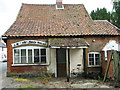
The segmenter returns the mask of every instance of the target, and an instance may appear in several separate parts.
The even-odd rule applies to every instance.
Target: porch
[[[83,73],[86,73],[86,48],[88,48],[89,44],[82,38],[63,38],[65,39],[61,38],[53,38],[49,39],[49,48],[50,46],[49,50],[50,54],[48,54],[50,58],[50,63],[51,63],[49,67],[48,66],[47,71],[51,73],[55,73],[55,77],[75,77]]]

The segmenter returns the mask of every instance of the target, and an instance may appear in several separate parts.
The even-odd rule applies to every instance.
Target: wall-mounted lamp
[[[94,40],[91,41],[94,42],[95,42],[95,38]]]

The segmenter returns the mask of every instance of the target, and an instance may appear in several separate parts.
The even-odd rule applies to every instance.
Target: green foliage
[[[102,8],[102,9],[97,8],[97,10],[93,10],[90,14],[93,20],[107,20],[111,22],[111,23],[115,25],[119,28],[120,28],[120,1],[116,2],[113,2],[113,11],[111,13],[107,11],[107,9],[106,8]]]
[[[116,2],[113,2],[113,7],[114,11],[113,14],[114,14],[112,18],[114,22],[112,23],[114,24],[120,28],[120,1]]]
[[[107,12],[106,8],[100,9],[98,7],[96,11],[93,10],[90,14],[93,20],[106,20],[110,21],[111,16],[110,12]]]
[[[113,53],[113,56],[114,60],[113,58],[114,68],[114,74],[116,79],[118,80],[119,67],[118,64],[118,54],[115,50]]]
[[[98,74],[98,81],[102,80],[101,79],[101,78]]]

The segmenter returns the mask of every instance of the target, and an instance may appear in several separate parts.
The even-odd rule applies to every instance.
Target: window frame
[[[98,52],[89,52],[88,55],[88,67],[100,67],[101,65],[101,54]],[[90,65],[89,62],[89,54],[93,54],[94,56],[93,55],[94,61],[94,65]],[[99,54],[100,65],[96,65],[96,61],[95,58],[96,60],[95,54]]]
[[[46,47],[32,46],[23,46],[21,47],[13,48],[13,62],[12,66],[17,66],[21,65],[19,66],[24,65],[48,65],[47,60],[47,54],[46,52],[46,63],[41,63],[41,59],[40,61],[41,55],[40,56],[41,52],[41,49],[45,49],[46,51],[47,52],[47,49]],[[21,51],[22,49],[26,49],[26,63],[21,63]],[[38,63],[34,63],[34,50],[37,49],[39,50],[39,62]],[[15,56],[14,50],[15,50],[18,49],[19,51],[19,61],[18,62],[20,63],[15,63],[15,58],[14,60]],[[29,58],[28,55],[28,50],[32,50],[32,63],[29,63],[28,58]]]

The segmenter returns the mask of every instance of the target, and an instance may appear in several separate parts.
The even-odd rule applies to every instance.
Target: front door
[[[66,49],[56,49],[56,55],[57,69],[57,77],[66,77],[67,76],[66,67]]]

